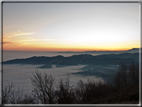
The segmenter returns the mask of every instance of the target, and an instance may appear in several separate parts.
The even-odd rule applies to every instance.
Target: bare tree
[[[129,84],[132,85],[133,85],[139,82],[139,67],[136,63],[135,65],[133,61],[129,67]]]
[[[31,95],[25,95],[21,102],[21,104],[36,104],[37,102],[35,98]]]
[[[119,88],[127,87],[128,85],[128,70],[127,65],[122,63],[122,64],[119,66],[118,71],[115,76],[114,79],[116,86]]]
[[[49,103],[50,104],[54,103],[55,97],[55,88],[54,86],[55,82],[55,78],[54,78],[50,75],[48,75],[45,73],[42,74],[37,71],[33,74],[33,77],[31,79],[33,86],[34,86],[33,93],[36,98],[41,101],[41,103],[45,104]]]
[[[118,71],[115,76],[114,78],[115,84],[117,88],[122,88],[134,85],[138,83],[139,83],[139,67],[136,63],[135,65],[133,61],[128,67],[126,64],[121,64],[118,69]]]
[[[88,80],[86,83],[81,80],[77,83],[76,90],[76,102],[79,103],[91,103],[91,101],[97,99],[101,97],[104,97],[112,92],[112,87],[110,85],[106,84],[102,81]]]
[[[69,75],[65,81],[64,81],[61,79],[58,85],[56,92],[57,97],[55,98],[57,98],[57,102],[60,104],[73,104],[74,103],[76,98],[75,97],[74,89],[73,85],[70,84]]]
[[[75,93],[76,97],[76,101],[77,103],[81,103],[81,102],[83,98],[83,94],[85,91],[85,83],[81,80],[79,80],[76,86]]]
[[[9,83],[11,84],[5,86],[4,88],[3,86],[2,95],[2,103],[5,104],[20,104],[23,98],[23,88],[19,87],[15,87],[13,83]]]

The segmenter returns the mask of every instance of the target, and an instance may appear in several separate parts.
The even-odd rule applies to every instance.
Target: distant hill
[[[139,48],[133,48],[129,50],[126,51],[129,52],[139,52]],[[141,49],[142,49],[142,48],[141,47]]]
[[[138,53],[139,52],[139,48],[132,48],[132,49],[121,51],[86,51],[80,52],[70,51],[58,52],[59,53],[126,53],[124,52],[136,53],[137,52]],[[141,49],[142,49],[142,48],[141,47]]]
[[[44,64],[44,67],[50,67],[49,65],[55,64],[56,65],[70,65],[87,64],[96,64],[100,65],[105,64],[120,64],[121,62],[128,63],[128,64],[132,62],[132,61],[139,62],[139,53],[123,53],[121,54],[109,54],[93,56],[94,55],[87,54],[73,55],[69,57],[65,57],[60,55],[52,57],[47,57],[43,56],[39,57],[34,56],[29,58],[21,59],[17,59],[9,60],[2,63],[4,64]]]
[[[133,48],[127,51],[134,50],[139,50],[139,48]]]

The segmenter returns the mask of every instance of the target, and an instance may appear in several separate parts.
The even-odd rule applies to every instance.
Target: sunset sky
[[[106,50],[125,50],[133,48],[139,48],[140,40],[140,3],[3,3],[3,50],[7,50],[30,51],[71,51]]]

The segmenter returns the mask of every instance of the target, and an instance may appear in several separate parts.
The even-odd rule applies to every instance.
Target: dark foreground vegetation
[[[46,104],[138,104],[139,102],[139,65],[135,64],[133,62],[129,65],[123,64],[120,65],[116,74],[112,80],[113,84],[108,84],[101,81],[87,80],[89,81],[85,82],[81,80],[75,85],[71,85],[68,77],[66,80],[61,80],[57,82],[55,78],[45,73],[40,73],[36,71],[31,78],[31,81],[34,88],[33,87],[32,94],[30,95],[23,95],[23,91],[21,87],[16,87],[12,84],[3,87],[2,96],[2,103],[5,104],[39,104],[37,103]]]

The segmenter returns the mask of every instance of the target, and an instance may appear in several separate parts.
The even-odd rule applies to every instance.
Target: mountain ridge
[[[125,52],[129,51],[127,52],[134,51],[139,51],[139,49],[142,49],[142,48],[134,48],[130,49],[121,51],[83,51],[79,52],[73,51],[62,51],[57,53],[80,53],[93,52],[98,52],[96,53],[103,52]]]
[[[51,65],[55,64],[56,65],[70,65],[87,64],[120,64],[122,62],[127,63],[131,63],[133,61],[138,62],[139,60],[139,53],[122,53],[120,54],[111,54],[97,55],[95,56],[88,54],[73,55],[68,57],[65,57],[61,55],[59,55],[51,57],[39,56],[35,56],[28,58],[20,59],[16,59],[5,61],[4,60],[3,64],[38,64]]]

